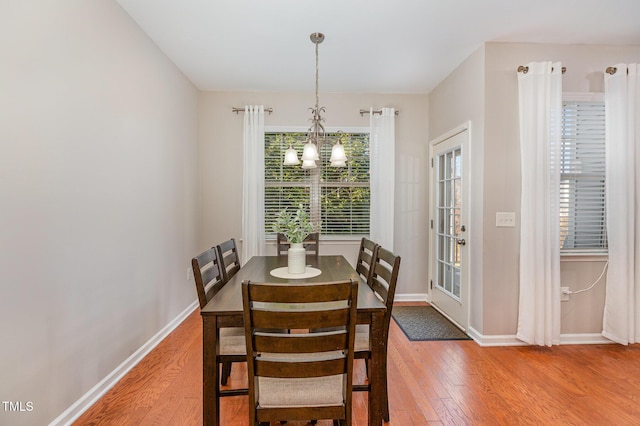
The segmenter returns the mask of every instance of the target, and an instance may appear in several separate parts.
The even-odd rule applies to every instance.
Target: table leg
[[[371,357],[369,371],[369,379],[371,387],[369,394],[369,426],[380,426],[382,423],[382,406],[386,389],[384,389],[385,384],[383,368],[386,367],[384,360],[384,349],[383,332],[384,312],[372,314],[372,318],[370,330]]]
[[[205,315],[203,318],[203,425],[209,425],[218,426],[220,423],[220,400],[218,383],[220,379],[219,375],[219,371],[216,360],[217,354],[217,338],[218,334],[217,325],[217,317],[213,315]]]

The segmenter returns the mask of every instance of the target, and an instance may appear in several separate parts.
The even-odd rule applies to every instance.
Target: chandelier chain
[[[319,43],[315,42],[315,57],[316,61],[315,74],[315,96],[316,94],[315,105],[317,111],[319,107],[319,56],[318,52],[319,48]]]

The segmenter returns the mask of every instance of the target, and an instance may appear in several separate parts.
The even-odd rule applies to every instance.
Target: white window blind
[[[607,253],[605,194],[605,115],[604,102],[564,101],[562,119],[561,168],[560,199],[560,245],[562,253],[568,254],[583,253]]]
[[[320,168],[313,171],[303,169],[299,166],[283,166],[284,153],[290,144],[301,154],[306,138],[306,133],[280,132],[265,133],[265,232],[267,238],[276,238],[271,228],[279,211],[286,208],[294,208],[301,204],[314,218],[314,211],[319,213],[321,235],[360,236],[369,235],[370,211],[369,163],[369,133],[331,133],[326,135],[326,143],[322,145]],[[339,138],[344,146],[347,159],[347,167],[330,167],[329,162],[332,147]],[[320,194],[315,200],[311,194]]]

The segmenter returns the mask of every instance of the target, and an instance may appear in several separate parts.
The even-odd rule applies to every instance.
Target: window
[[[603,102],[583,101],[564,101],[562,118],[561,163],[560,204],[560,244],[562,254],[602,254],[607,252],[605,193],[605,114]]]
[[[272,225],[278,212],[283,209],[301,205],[309,211],[312,219],[321,225],[320,234],[338,236],[363,236],[369,234],[370,215],[369,156],[369,133],[330,133],[326,135],[326,143],[321,146],[321,167],[305,170],[299,166],[283,166],[284,153],[290,144],[301,154],[306,138],[306,133],[296,132],[266,132],[265,138],[265,233],[267,238],[275,238],[272,229]],[[331,167],[328,160],[331,154],[331,148],[339,138],[344,147],[348,159],[347,167]]]

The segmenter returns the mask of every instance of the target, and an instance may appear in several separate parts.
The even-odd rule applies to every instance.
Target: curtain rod
[[[360,111],[359,112],[362,117],[365,114],[369,114],[370,112],[370,110],[360,109]],[[376,114],[380,115],[382,114],[382,110],[374,110],[373,112],[374,116]],[[399,111],[397,109],[395,112],[395,115],[399,115]]]
[[[517,69],[518,72],[522,72],[523,74],[527,74],[529,69],[529,67],[520,65]],[[566,67],[562,67],[562,74],[565,74],[566,72]],[[553,68],[552,66],[552,70],[553,72]]]
[[[245,108],[233,107],[231,108],[232,112],[233,112],[237,114],[240,112],[244,112],[245,110]],[[264,111],[269,113],[270,116],[273,111],[273,108],[265,108]]]

